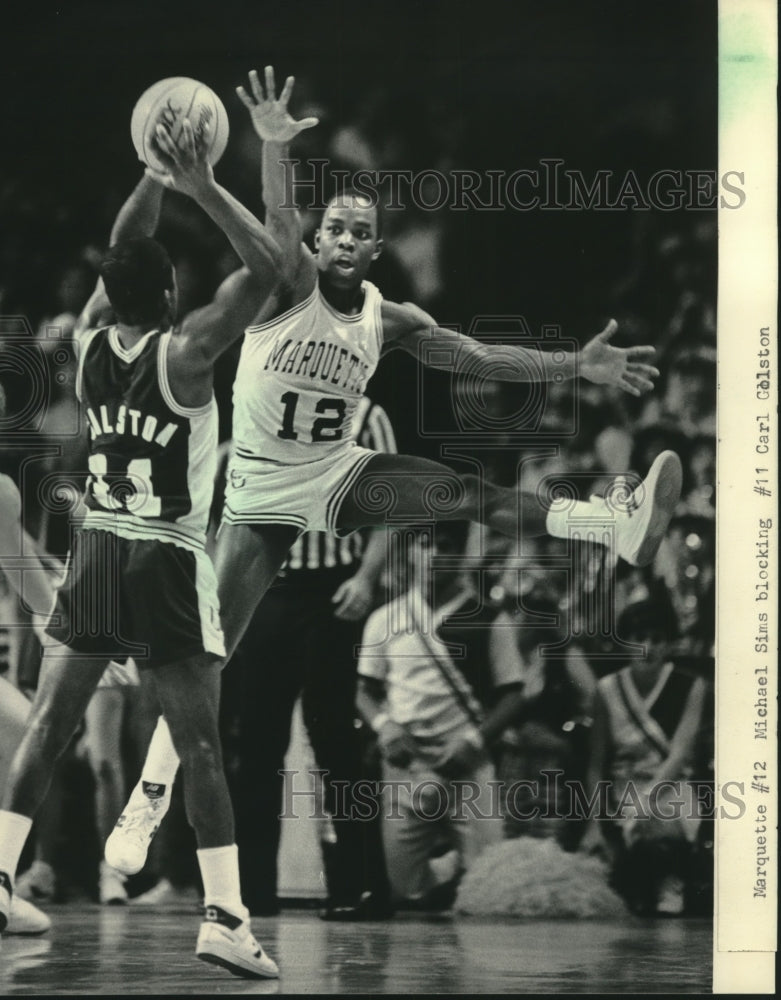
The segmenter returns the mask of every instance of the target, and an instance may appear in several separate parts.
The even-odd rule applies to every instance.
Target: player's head
[[[111,247],[101,262],[100,269],[107,295],[119,322],[129,325],[164,324],[169,323],[175,311],[176,286],[173,265],[165,249],[153,239],[144,237],[122,240]]]
[[[314,237],[319,270],[334,287],[347,289],[358,286],[365,277],[372,262],[378,258],[382,250],[382,242],[378,209],[369,196],[352,189],[348,189],[329,201]]]
[[[464,572],[464,552],[468,527],[467,522],[441,521],[432,526],[415,525],[410,526],[417,531],[410,553],[412,568],[412,575],[425,592],[429,593],[435,589],[441,591],[451,586]]]
[[[657,600],[646,599],[629,604],[619,616],[617,627],[619,637],[624,641],[643,644],[646,649],[646,661],[650,664],[659,663],[664,656],[670,643],[676,636],[678,629],[672,608]]]

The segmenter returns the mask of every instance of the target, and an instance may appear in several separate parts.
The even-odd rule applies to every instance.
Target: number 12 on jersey
[[[329,416],[320,416],[314,420],[311,429],[311,441],[315,443],[329,441],[337,441],[343,438],[343,424],[346,407],[346,400],[339,398],[320,398],[315,407],[315,413],[320,414],[334,414]],[[295,427],[296,412],[299,400],[299,393],[288,391],[281,396],[280,401],[283,405],[281,429],[277,431],[277,435],[280,439],[293,441],[298,440],[299,434]]]

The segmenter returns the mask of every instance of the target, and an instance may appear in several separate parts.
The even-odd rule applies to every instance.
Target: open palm
[[[250,71],[249,78],[251,94],[242,86],[238,87],[236,92],[248,110],[255,130],[262,140],[268,142],[285,143],[289,142],[302,131],[318,124],[318,118],[308,117],[296,122],[287,111],[295,80],[293,76],[288,77],[279,98],[277,99],[273,66],[266,66],[265,71],[265,94],[256,70]]]
[[[585,379],[594,383],[611,385],[638,397],[654,388],[653,379],[659,376],[659,371],[652,365],[647,363],[655,353],[655,347],[648,345],[625,348],[618,348],[609,343],[617,328],[616,320],[611,320],[605,329],[586,344],[580,355],[580,373]]]

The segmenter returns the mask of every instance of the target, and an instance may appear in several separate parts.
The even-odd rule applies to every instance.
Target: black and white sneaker
[[[212,904],[205,906],[204,920],[201,925],[195,952],[199,959],[223,967],[236,976],[247,978],[279,978],[278,965],[267,955],[253,936],[248,918],[242,918]]]

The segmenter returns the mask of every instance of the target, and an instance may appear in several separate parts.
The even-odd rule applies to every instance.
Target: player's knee
[[[222,756],[219,737],[198,733],[190,732],[182,735],[178,741],[173,737],[183,770],[192,772],[196,777],[222,770]]]
[[[97,782],[103,785],[113,785],[119,783],[120,773],[120,763],[103,754],[97,755],[90,753],[88,756],[91,770]]]

